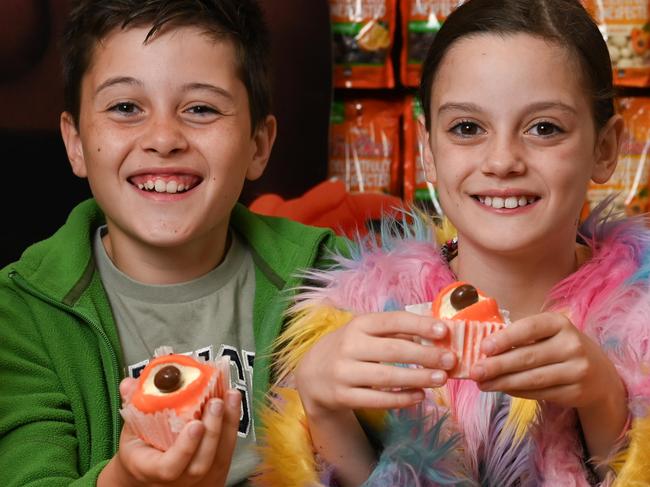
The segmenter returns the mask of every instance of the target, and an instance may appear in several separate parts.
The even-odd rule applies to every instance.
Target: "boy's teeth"
[[[478,200],[485,205],[497,209],[504,209],[502,208],[512,209],[525,206],[534,202],[537,199],[534,197],[518,196],[510,196],[505,198],[496,196],[492,197],[488,196],[482,197],[481,195]]]
[[[168,193],[172,194],[185,191],[190,189],[189,186],[185,186],[185,185],[176,181],[172,180],[166,182],[161,179],[154,180],[148,180],[143,184],[138,184],[138,187],[142,190],[154,191],[158,193]]]

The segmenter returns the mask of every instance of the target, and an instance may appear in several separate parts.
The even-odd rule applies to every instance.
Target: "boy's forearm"
[[[313,444],[319,455],[326,461],[334,467],[336,479],[342,487],[349,487],[361,485],[369,476],[376,461],[375,453],[353,411],[348,410],[333,412],[307,412],[309,429]]]
[[[604,400],[587,407],[577,409],[583,432],[589,456],[598,460],[603,460],[608,458],[616,444],[620,441],[628,420],[627,394],[623,384],[619,379],[616,387],[612,387]],[[596,468],[596,471],[602,479],[607,472],[607,468]]]

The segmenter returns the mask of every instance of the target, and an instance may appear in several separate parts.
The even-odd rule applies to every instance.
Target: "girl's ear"
[[[624,123],[623,118],[618,114],[611,117],[605,126],[599,132],[597,144],[595,150],[595,161],[592,172],[592,180],[597,183],[604,183],[609,180],[617,165],[620,147],[621,146]]]
[[[252,139],[252,153],[250,162],[246,174],[246,178],[251,181],[259,178],[263,173],[266,167],[270,157],[272,148],[276,137],[277,129],[277,122],[275,116],[269,115],[260,125],[257,129]]]
[[[425,177],[428,182],[435,184],[437,179],[437,175],[433,155],[430,144],[429,133],[427,132],[423,115],[419,115],[417,122],[417,136]]]
[[[67,154],[70,163],[74,174],[81,178],[87,177],[87,172],[82,143],[74,119],[70,113],[64,111],[60,118],[60,129]]]

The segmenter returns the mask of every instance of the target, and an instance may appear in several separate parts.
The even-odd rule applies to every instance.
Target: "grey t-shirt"
[[[255,440],[252,409],[253,392],[253,366],[255,355],[255,344],[253,330],[253,303],[255,291],[255,272],[251,254],[245,245],[232,233],[231,244],[222,263],[204,276],[185,283],[169,285],[150,285],[135,281],[117,269],[107,254],[100,237],[108,231],[102,226],[95,235],[94,252],[99,272],[113,311],[123,351],[125,374],[137,378],[157,347],[170,345],[176,353],[194,353],[209,361],[227,354],[231,360],[231,383],[242,392],[242,407],[237,445],[229,473],[227,485],[237,485],[249,476],[259,460],[254,450]]]

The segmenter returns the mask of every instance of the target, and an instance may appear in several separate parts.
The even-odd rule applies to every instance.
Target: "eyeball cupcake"
[[[204,405],[212,397],[223,397],[229,385],[229,362],[227,357],[216,362],[201,362],[190,356],[178,354],[163,354],[151,360],[138,378],[135,390],[125,399],[121,413],[124,420],[144,442],[163,451],[170,447],[186,423],[192,420],[201,418]]]
[[[480,352],[480,344],[485,337],[506,326],[506,321],[495,300],[489,297],[473,286],[465,282],[455,282],[442,289],[431,305],[431,312],[433,316],[442,319],[447,325],[449,329],[446,339],[434,341],[436,345],[448,349],[456,354],[458,361],[456,367],[448,373],[449,377],[458,378],[468,378],[470,369],[474,363],[485,355]]]

